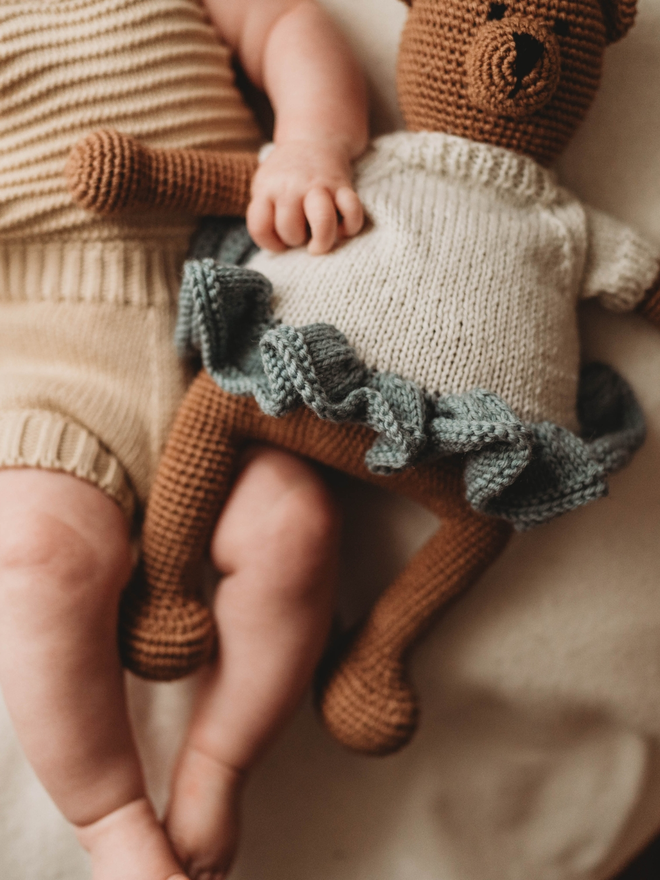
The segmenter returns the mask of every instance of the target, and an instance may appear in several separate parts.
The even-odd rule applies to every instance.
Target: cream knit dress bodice
[[[220,44],[200,0],[5,0],[0,6],[0,296],[16,298],[26,278],[51,291],[47,296],[75,298],[86,285],[102,288],[111,300],[133,299],[142,280],[154,272],[171,272],[166,256],[145,268],[158,248],[180,263],[193,228],[193,218],[177,214],[144,214],[112,221],[94,217],[73,205],[62,174],[70,148],[81,137],[98,128],[113,128],[152,146],[243,149],[256,148],[259,138],[257,127],[235,86],[228,48]]]
[[[600,295],[608,306],[619,309],[634,308],[659,271],[658,251],[615,220],[586,208],[556,182],[554,176],[530,159],[506,150],[439,133],[401,133],[379,138],[356,169],[355,183],[369,219],[365,231],[322,258],[312,257],[302,248],[282,254],[258,253],[249,264],[273,281],[275,316],[285,324],[299,327],[319,322],[339,328],[369,368],[409,378],[431,394],[461,393],[479,388],[498,393],[525,422],[551,421],[575,431],[577,425],[575,410],[579,362],[579,348],[576,309],[579,298]]]

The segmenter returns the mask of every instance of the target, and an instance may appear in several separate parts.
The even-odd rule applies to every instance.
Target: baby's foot
[[[171,800],[166,823],[168,834],[177,855],[192,880],[223,880],[233,860],[238,842],[239,822],[239,802],[244,775],[239,771],[189,746],[183,753],[174,780]]]
[[[165,834],[146,798],[141,798],[114,811],[91,825],[75,827],[76,833],[82,846],[89,852],[92,862],[93,880],[187,880],[171,850]]]

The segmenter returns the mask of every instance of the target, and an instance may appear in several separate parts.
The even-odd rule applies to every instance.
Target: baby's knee
[[[272,565],[279,568],[284,565],[294,564],[302,570],[325,569],[334,564],[338,551],[340,516],[337,504],[318,471],[304,460],[278,449],[260,447],[253,452],[239,478],[227,506],[216,527],[211,546],[212,559],[221,571],[235,570],[244,565]],[[306,579],[301,577],[292,580],[302,584]]]
[[[304,480],[295,485],[273,505],[269,526],[260,540],[264,555],[254,565],[263,572],[264,590],[287,605],[325,605],[328,596],[334,595],[339,554],[340,519],[333,499],[325,485],[319,480]]]
[[[5,501],[0,506],[0,599],[5,602],[44,609],[66,611],[75,609],[92,613],[117,599],[130,574],[131,568],[131,554],[126,530],[108,523],[108,528],[100,534],[80,528],[78,523],[48,506],[18,504],[13,507]]]

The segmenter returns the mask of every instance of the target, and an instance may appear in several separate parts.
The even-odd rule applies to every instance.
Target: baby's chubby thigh
[[[119,593],[129,578],[132,565],[129,524],[118,505],[94,485],[65,473],[36,468],[0,469],[0,603],[4,611],[0,615],[0,660],[14,666],[11,677],[21,676],[20,664],[12,663],[7,647],[10,642],[21,643],[23,634],[57,650],[62,639],[75,638],[82,622],[90,624],[99,613],[115,615]],[[87,640],[92,634],[84,630],[76,637]],[[106,625],[100,620],[93,623],[96,629]]]
[[[119,595],[130,575],[131,561],[129,523],[118,505],[94,485],[66,473],[27,468],[0,470],[0,686],[25,753],[54,800],[70,821],[85,825],[141,794],[141,781],[125,711],[122,679],[116,645],[116,620]]]

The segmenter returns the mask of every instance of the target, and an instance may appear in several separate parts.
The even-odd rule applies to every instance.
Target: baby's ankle
[[[80,843],[86,851],[91,851],[98,846],[101,841],[121,831],[126,824],[130,822],[137,826],[154,821],[157,821],[152,807],[147,798],[143,796],[122,805],[96,820],[90,823],[82,825],[74,824],[74,830]]]
[[[232,864],[238,844],[240,825],[240,801],[246,772],[226,762],[218,756],[189,745],[184,750],[176,771],[166,825],[171,842],[179,859],[192,878],[219,878],[225,876]]]
[[[93,880],[187,880],[172,852],[170,845],[147,797],[141,797],[118,808],[89,825],[73,827],[79,842],[92,858]]]

